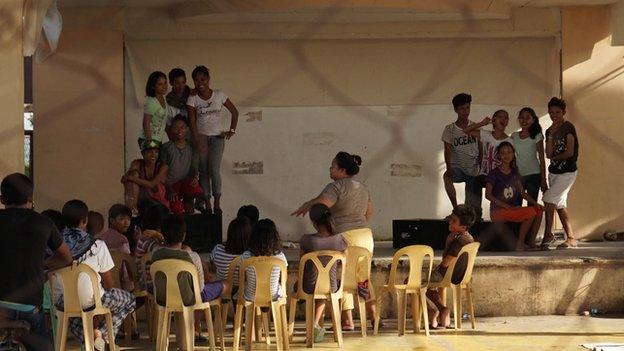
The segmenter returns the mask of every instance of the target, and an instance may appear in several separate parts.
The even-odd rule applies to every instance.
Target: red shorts
[[[196,186],[192,185],[192,181],[187,178],[180,181],[172,185],[173,190],[178,193],[179,199],[176,201],[171,202],[171,211],[175,214],[182,214],[186,212],[193,213],[191,208],[186,209],[184,205],[184,199],[192,198],[202,194],[203,190],[199,184],[195,185]]]
[[[491,212],[491,219],[494,221],[517,222],[522,222],[529,219],[534,218],[537,216],[541,216],[542,211],[539,207],[535,206],[531,206],[529,207],[518,207],[510,209],[501,209],[495,210]]]

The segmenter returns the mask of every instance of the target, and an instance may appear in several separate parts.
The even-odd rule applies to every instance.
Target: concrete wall
[[[123,193],[119,181],[124,169],[123,71],[123,33],[120,27],[115,26],[115,21],[122,14],[117,10],[102,9],[87,17],[92,21],[81,24],[79,15],[64,10],[64,26],[57,52],[42,63],[34,66],[35,147],[34,154],[36,169],[35,175],[37,204],[38,209],[59,208],[69,199],[78,198],[86,201],[90,208],[106,213],[110,205],[123,200]]]
[[[23,101],[24,95],[22,41],[22,19],[23,1],[2,1],[0,5],[0,51],[0,76],[2,80],[0,87],[0,103],[3,107],[0,117],[0,178],[14,172],[24,172],[24,133],[23,116],[24,110]]]
[[[624,93],[624,46],[611,46],[611,34],[614,27],[610,25],[610,7],[587,7],[565,8],[562,13],[562,42],[563,96],[568,102],[568,119],[576,125],[580,141],[579,174],[569,200],[569,206],[574,228],[580,237],[600,238],[605,230],[624,230],[624,225],[624,199],[621,195],[622,184],[621,179],[624,168],[624,146],[622,135],[624,128],[622,121],[622,97]]]

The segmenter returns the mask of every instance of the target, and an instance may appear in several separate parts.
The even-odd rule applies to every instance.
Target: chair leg
[[[314,298],[306,298],[305,303],[305,312],[306,334],[306,346],[309,348],[313,347],[314,343]]]
[[[156,351],[160,351],[164,350],[163,345],[162,347],[163,341],[163,335],[164,335],[163,331],[166,327],[165,322],[166,319],[165,316],[158,316],[161,317],[156,319],[158,324],[157,323],[156,340]],[[156,314],[160,315],[160,311],[156,311]]]
[[[361,326],[361,331],[362,337],[366,337],[367,335],[367,320],[366,303],[365,299],[361,297],[356,292],[355,296],[357,299],[359,314]]]
[[[275,340],[277,351],[283,351],[283,334],[281,328],[282,323],[281,320],[281,313],[279,307],[275,302],[271,302],[271,309],[270,313],[271,313],[275,331]],[[267,330],[269,329],[267,326]]]
[[[283,337],[283,341],[284,347],[283,345],[284,350],[289,350],[289,335],[287,324],[287,320],[286,305],[285,303],[281,305],[279,310],[281,319],[281,330]]]
[[[85,351],[94,351],[94,340],[93,319],[93,315],[85,315],[83,312],[82,319],[84,338],[84,345]]]
[[[458,318],[458,296],[457,291],[453,288],[451,288],[451,291],[453,303],[454,326],[456,330],[459,330],[459,319],[462,317]]]
[[[426,290],[427,289],[420,289],[420,294],[419,299],[418,299],[421,305],[421,315],[420,313],[418,317],[419,322],[422,314],[424,326],[426,336],[430,336],[429,327],[429,322],[427,305]]]
[[[210,351],[215,351],[215,346],[216,344],[215,339],[215,335],[211,308],[208,308],[204,310],[204,311],[209,337]]]
[[[399,336],[403,336],[405,332],[406,324],[406,301],[405,290],[397,290],[395,291],[397,303],[398,333]]]
[[[470,285],[466,285],[466,293],[468,302],[468,306],[471,318],[471,323],[472,329],[476,329],[476,323],[474,307],[473,297]]]
[[[221,321],[223,329],[225,330],[227,325],[227,319],[229,311],[230,303],[228,302],[229,303],[222,304],[221,307]]]
[[[295,319],[296,313],[297,299],[294,298],[290,298],[289,318],[288,323],[288,330],[290,341],[292,342],[294,335],[294,329]]]
[[[251,351],[252,347],[252,342],[251,338],[254,331],[254,327],[256,314],[254,304],[251,304],[245,307],[245,328],[246,338],[245,351]]]
[[[462,328],[462,319],[463,315],[462,306],[462,290],[461,286],[458,285],[454,287],[457,294],[457,299],[458,307],[457,305],[458,313],[456,318],[458,322],[458,329],[461,330]]]
[[[256,309],[254,317],[255,318],[254,323],[254,333],[252,337],[252,341],[259,342],[263,341],[262,328],[262,315],[260,307],[256,307]]]
[[[69,319],[64,312],[58,319],[57,326],[57,338],[56,351],[66,351],[67,336],[69,327]]]
[[[195,347],[194,346],[194,310],[191,308],[183,308],[182,316],[184,325],[184,329],[183,333],[185,342],[185,346],[187,351],[193,351]],[[215,351],[214,346],[214,338],[211,338],[211,351]]]
[[[419,297],[418,293],[411,293],[411,298],[412,316],[413,328],[414,334],[418,334],[420,331],[421,326],[420,319]],[[407,298],[407,293],[406,295],[406,300]]]
[[[223,306],[221,305],[215,305],[215,322],[217,330],[218,338],[220,342],[220,347],[222,351],[225,351],[225,342],[224,325],[222,321],[222,312]]]
[[[105,316],[106,320],[107,330],[108,331],[109,351],[115,351],[115,336],[113,332],[113,327],[112,316],[111,312],[108,312]],[[132,318],[130,318],[130,334],[132,334]]]
[[[133,313],[127,316],[123,323],[124,332],[125,334],[124,339],[126,343],[130,343],[132,340],[132,316],[134,312]]]
[[[339,300],[337,296],[332,296],[330,300],[331,300],[332,310],[332,321],[334,333],[336,337],[338,345],[341,348],[343,345],[343,340],[341,320],[341,312]]]
[[[240,342],[241,331],[243,316],[243,309],[244,309],[243,305],[239,304],[236,305],[236,306],[234,318],[233,333],[233,351],[238,351]],[[245,336],[249,338],[249,335]]]
[[[262,328],[264,332],[265,340],[266,344],[269,345],[271,344],[270,337],[270,325],[269,316],[267,312],[262,312]]]

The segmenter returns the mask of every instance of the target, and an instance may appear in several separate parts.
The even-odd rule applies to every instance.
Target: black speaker
[[[190,247],[195,251],[200,252],[211,252],[214,246],[222,242],[222,214],[191,214],[189,215],[185,215],[185,220],[187,228],[186,238],[184,243]]]
[[[393,220],[392,229],[393,227],[393,248],[400,248],[411,245],[427,245],[437,250],[444,250],[445,241],[448,234],[448,221],[444,220],[424,219],[413,219],[411,220]]]

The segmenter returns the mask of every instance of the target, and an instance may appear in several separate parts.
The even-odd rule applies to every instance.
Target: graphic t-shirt
[[[221,111],[224,103],[228,100],[228,96],[219,90],[213,90],[210,99],[205,100],[198,95],[190,96],[187,101],[187,105],[195,108],[196,112],[197,124],[198,133],[202,135],[213,136],[219,135],[223,132]]]
[[[441,139],[444,142],[450,144],[451,148],[451,158],[450,163],[452,168],[457,168],[467,175],[472,176],[478,175],[479,169],[479,164],[478,160],[479,154],[479,150],[478,143],[476,138],[467,134],[453,122],[445,127]],[[469,121],[469,126],[475,122]]]
[[[351,178],[344,178],[328,184],[322,192],[321,195],[335,202],[335,204],[329,209],[334,223],[334,233],[342,233],[354,229],[367,228],[368,226],[365,215],[368,208],[368,203],[370,198],[368,191],[362,183]]]
[[[516,186],[520,176],[514,169],[508,174],[503,173],[498,166],[487,174],[486,182],[492,185],[492,195],[499,200],[511,206],[519,206],[522,200]],[[500,207],[491,202],[490,211],[494,211],[500,209]]]
[[[520,175],[524,176],[542,173],[541,172],[540,165],[537,153],[537,144],[543,140],[543,136],[541,132],[533,138],[529,137],[522,139],[519,132],[514,132],[511,136],[516,153],[516,162]]]
[[[144,113],[152,116],[150,125],[151,127],[151,139],[162,142],[166,133],[165,134],[165,129],[169,122],[177,113],[178,109],[174,108],[167,104],[166,103],[164,108],[160,103],[156,97],[147,97],[144,104]],[[145,139],[144,131],[142,129],[140,138]]]
[[[574,147],[574,153],[572,157],[562,160],[551,160],[549,168],[549,172],[555,174],[560,174],[574,172],[577,170],[577,163],[579,148],[579,143],[575,128],[573,124],[567,121],[565,121],[559,129],[552,136],[550,135],[551,127],[546,132],[546,138],[553,137],[553,155],[556,156],[566,151],[567,149],[567,135],[572,134],[575,140]]]
[[[500,140],[495,139],[492,131],[480,130],[480,136],[483,147],[483,154],[482,158],[480,175],[486,175],[493,169],[499,166],[501,162],[498,156],[497,148],[501,143],[505,141],[509,142],[513,144],[513,141],[510,137]]]

